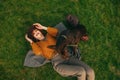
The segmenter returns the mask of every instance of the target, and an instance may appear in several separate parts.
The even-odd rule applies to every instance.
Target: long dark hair
[[[41,29],[38,29],[34,26],[36,25],[32,25],[28,30],[27,33],[29,39],[30,37],[30,39],[34,41],[32,42],[36,42],[40,41],[33,36],[33,31],[36,29],[40,31],[45,37],[47,33],[45,30]]]

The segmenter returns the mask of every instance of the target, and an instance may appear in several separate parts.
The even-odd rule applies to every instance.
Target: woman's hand
[[[28,42],[33,43],[33,42],[29,37],[28,39],[28,35],[26,33],[25,38]]]
[[[33,26],[34,24],[37,29],[42,29],[47,30],[47,27],[44,26],[38,23],[34,23]]]

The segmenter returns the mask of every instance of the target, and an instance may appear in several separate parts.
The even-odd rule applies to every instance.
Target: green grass
[[[96,80],[120,80],[120,1],[118,0],[0,0],[0,80],[76,80],[76,78],[63,77],[54,71],[51,64],[48,64],[38,68],[32,68],[24,67],[23,64],[25,56],[30,47],[29,43],[24,39],[24,36],[29,26],[36,22],[38,22],[46,26],[54,26],[65,19],[66,14],[73,14],[77,16],[80,20],[80,22],[86,26],[89,34],[89,41],[87,42],[80,42],[80,47],[82,54],[82,59],[95,70]]]

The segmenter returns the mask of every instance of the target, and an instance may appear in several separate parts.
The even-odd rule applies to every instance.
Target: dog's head
[[[82,40],[83,41],[87,41],[88,39],[87,30],[85,26],[80,24],[79,24],[73,29],[73,33],[77,33],[74,35],[78,36],[76,37],[81,39],[78,41]]]

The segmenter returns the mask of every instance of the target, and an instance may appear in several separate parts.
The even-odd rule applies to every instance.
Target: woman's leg
[[[84,68],[78,65],[75,65],[71,63],[70,65],[69,60],[67,60],[63,59],[59,54],[57,56],[52,59],[52,62],[54,70],[60,74],[60,75],[68,77],[66,76],[75,76],[79,79],[77,80],[86,80],[86,72]]]
[[[86,71],[86,76],[87,74],[86,78],[87,76],[87,80],[95,80],[95,74],[93,69],[86,64],[84,62],[80,61],[80,65],[83,66]]]
[[[86,80],[86,73],[84,68],[79,66],[67,64],[61,63],[61,64],[56,65],[58,66],[54,66],[55,71],[59,73],[60,75],[68,77],[69,76],[74,76],[78,78],[78,80]]]
[[[95,74],[93,69],[82,61],[81,61],[77,59],[73,58],[74,59],[70,59],[69,63],[70,61],[70,65],[72,63],[73,64],[74,62],[74,65],[79,65],[83,67],[85,69],[86,73],[87,80],[95,80]]]

